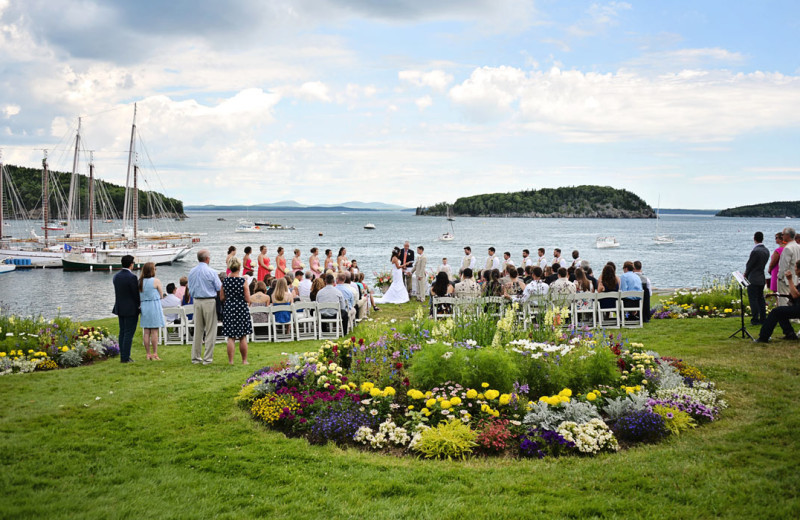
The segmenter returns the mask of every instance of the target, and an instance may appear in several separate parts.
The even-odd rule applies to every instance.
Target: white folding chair
[[[596,304],[597,294],[592,292],[582,292],[573,295],[572,306],[572,310],[573,322],[576,327],[589,326],[593,329],[597,327],[597,316],[595,308]]]
[[[643,291],[622,291],[620,294],[620,314],[622,327],[629,328],[639,328],[643,327]]]
[[[597,323],[600,328],[620,328],[620,307],[619,292],[605,292],[597,294],[597,298],[595,303],[595,307],[597,314]],[[613,306],[606,308],[601,307],[603,301],[609,302],[609,300],[613,301]]]
[[[466,298],[454,298],[453,303],[453,318],[461,320],[474,318],[478,316],[478,309],[477,298],[464,297]]]
[[[318,318],[318,335],[319,339],[337,339],[342,336],[341,321],[341,314],[338,302],[328,302],[324,303],[317,303],[317,309],[316,313]],[[325,325],[328,325],[328,331],[325,330]],[[325,316],[326,312],[330,316]]]
[[[167,307],[162,309],[166,326],[159,329],[158,333],[159,337],[159,341],[162,345],[177,344],[183,344],[185,336],[186,318],[185,312],[183,307]],[[179,322],[175,323],[167,318],[167,315],[177,315]]]
[[[547,305],[546,300],[542,299],[542,300],[534,297],[523,303],[525,311],[524,324],[523,328],[527,330],[535,325],[541,325],[547,309]]]
[[[293,321],[295,325],[295,336],[297,340],[319,339],[318,319],[316,315],[316,304],[312,302],[297,302],[292,306],[293,312]]]
[[[505,305],[505,300],[503,297],[493,296],[479,298],[479,312],[483,312],[491,317],[498,319],[502,318]]]
[[[432,311],[434,320],[449,318],[453,318],[454,314],[455,298],[447,296],[445,297],[432,297]]]
[[[294,341],[294,314],[292,310],[292,305],[281,305],[277,306],[273,304],[269,307],[271,312],[272,338],[274,342],[279,342]],[[282,312],[289,312],[289,322],[278,323],[276,319],[276,314]]]
[[[182,306],[183,311],[186,318],[185,333],[185,342],[188,344],[192,344],[195,330],[194,312],[194,308],[192,304]],[[189,317],[191,314],[191,318]]]
[[[249,308],[251,318],[253,331],[251,335],[251,341],[256,342],[268,342],[272,341],[272,325],[271,321],[272,315],[268,306],[254,306]]]

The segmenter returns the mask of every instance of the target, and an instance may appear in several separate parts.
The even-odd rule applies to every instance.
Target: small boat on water
[[[235,229],[235,233],[259,233],[263,230],[259,226],[252,222],[242,219],[238,223]]]
[[[7,263],[0,263],[0,274],[2,274],[14,271],[16,269],[16,265]]]
[[[445,233],[441,235],[439,239],[442,241],[451,241],[455,238],[453,234],[449,232],[445,232]]]
[[[263,227],[263,229],[268,230],[294,230],[297,229],[293,226],[286,226],[279,224],[275,223],[271,223]]]
[[[616,237],[611,236],[607,236],[605,237],[598,237],[596,240],[596,248],[600,249],[604,249],[617,248],[621,246]]]
[[[365,231],[366,230],[375,230],[376,228],[375,224],[369,223],[364,226]]]
[[[675,242],[674,238],[668,235],[662,234],[659,232],[660,216],[660,196],[659,198],[658,208],[656,214],[656,235],[653,239],[653,242],[658,245],[662,245],[671,244]]]

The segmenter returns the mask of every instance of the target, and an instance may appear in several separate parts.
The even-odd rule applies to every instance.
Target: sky
[[[137,103],[138,160],[147,174],[147,185],[191,204],[252,204],[290,200],[308,204],[375,200],[414,208],[475,194],[593,184],[629,189],[656,207],[716,209],[800,197],[800,1],[685,1],[361,0],[0,0],[0,148],[3,162],[38,168],[46,148],[52,170],[71,170],[70,144],[81,116],[82,150],[93,151],[96,175],[111,182],[124,183],[133,104]],[[88,152],[81,160],[81,171],[87,171]]]

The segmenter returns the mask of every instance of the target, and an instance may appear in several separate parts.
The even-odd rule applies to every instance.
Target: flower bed
[[[499,455],[539,458],[571,454],[592,455],[642,443],[655,442],[718,418],[726,405],[721,392],[697,369],[677,359],[662,357],[639,344],[626,342],[619,337],[563,330],[552,325],[533,330],[521,330],[511,309],[497,322],[487,319],[431,322],[418,315],[410,323],[386,330],[372,341],[352,337],[344,341],[323,343],[318,350],[294,355],[278,365],[259,369],[246,381],[235,400],[257,420],[288,435],[303,436],[313,443],[329,442],[371,450],[433,458],[458,459],[476,455]]]
[[[73,367],[119,355],[118,340],[103,327],[84,327],[80,323],[61,317],[49,321],[43,318],[19,317],[12,315],[0,315],[0,375],[41,371]]]
[[[736,283],[721,277],[717,277],[705,281],[701,289],[682,289],[675,292],[670,298],[659,303],[651,309],[651,319],[659,319],[711,318],[735,316],[740,314],[743,303],[739,296],[739,289]],[[746,313],[750,311],[745,295],[745,307]]]

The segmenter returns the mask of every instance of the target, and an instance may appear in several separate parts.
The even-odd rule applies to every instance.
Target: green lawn
[[[700,367],[726,391],[731,406],[721,420],[660,444],[593,458],[570,457],[553,460],[476,459],[465,462],[426,461],[309,445],[304,439],[288,439],[253,422],[232,400],[243,381],[254,369],[279,359],[282,353],[315,347],[317,342],[250,345],[250,366],[227,366],[224,348],[218,345],[213,366],[191,365],[188,346],[161,347],[162,362],[147,362],[138,336],[134,344],[135,364],[124,365],[115,360],[81,368],[1,377],[0,382],[4,403],[0,416],[1,518],[488,518],[800,518],[800,435],[800,344],[778,340],[766,347],[727,337],[739,326],[736,319],[654,321],[643,330],[622,332],[626,336],[664,354],[680,357]],[[386,319],[412,315],[415,303],[398,307],[385,306],[375,317]],[[114,319],[96,322],[117,329]]]

